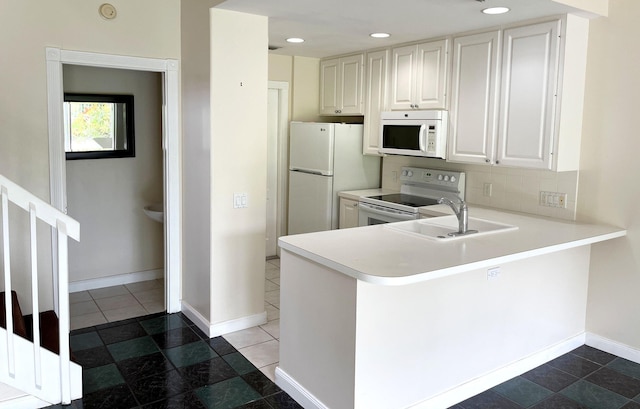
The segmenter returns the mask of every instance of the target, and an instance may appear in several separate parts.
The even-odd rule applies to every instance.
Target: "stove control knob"
[[[455,176],[451,176],[450,179],[451,182],[455,182],[456,181],[456,177]]]
[[[443,175],[441,174],[438,175],[438,180],[441,181],[443,180]]]
[[[407,176],[407,171],[405,170],[403,170],[401,174],[403,176]]]
[[[412,177],[413,175],[413,171],[408,171],[407,174],[408,177]]]
[[[444,177],[444,181],[447,182],[448,182],[450,178],[449,175],[445,175]]]

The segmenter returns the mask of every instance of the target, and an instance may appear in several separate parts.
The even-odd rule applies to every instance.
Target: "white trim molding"
[[[460,385],[448,391],[411,406],[412,409],[440,409],[452,406],[526,372],[567,353],[585,344],[585,332],[536,353],[473,380]],[[275,369],[276,384],[305,408],[310,409],[329,409],[325,405],[280,367]]]
[[[91,279],[72,282],[69,283],[69,292],[72,293],[107,287],[127,284],[164,278],[164,269],[155,269],[153,270],[149,270],[137,272],[116,275]]]
[[[212,324],[200,313],[192,306],[188,303],[182,300],[182,313],[194,323],[201,330],[211,338],[222,335],[241,330],[258,326],[267,323],[267,315],[266,311],[257,314],[223,322],[222,323]]]
[[[318,409],[330,409],[301,385],[292,377],[278,366],[275,371],[276,384],[304,408],[311,409],[311,408]]]
[[[587,345],[628,360],[640,364],[640,350],[634,348],[629,346],[592,333],[586,332],[586,345]]]
[[[180,311],[182,250],[181,245],[181,159],[179,104],[179,64],[178,60],[136,57],[67,50],[48,47],[46,52],[50,174],[51,205],[66,213],[66,169],[63,136],[63,64],[158,72],[163,73],[163,136],[164,199],[165,211],[165,267],[166,271],[165,290],[165,304],[169,313]],[[54,289],[58,286],[54,270]],[[55,236],[52,240],[53,249],[57,245]]]
[[[281,81],[268,81],[268,89],[274,89],[278,91],[278,131],[277,142],[278,146],[277,171],[277,206],[278,210],[276,232],[276,239],[286,234],[287,230],[288,176],[288,154],[289,106],[289,83]],[[278,245],[275,251],[278,257],[280,254],[280,248]]]

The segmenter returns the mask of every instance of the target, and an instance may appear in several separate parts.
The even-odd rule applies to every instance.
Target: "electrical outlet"
[[[561,208],[566,208],[567,197],[567,193],[552,192],[544,191],[540,191],[539,204],[541,206]]]
[[[487,269],[487,280],[494,280],[499,278],[501,272],[500,267],[495,267]]]
[[[566,208],[567,202],[567,194],[565,193],[559,193],[558,195],[559,199],[559,203],[558,203],[560,208]]]
[[[487,197],[491,197],[492,195],[492,183],[484,183],[483,188],[483,196]]]

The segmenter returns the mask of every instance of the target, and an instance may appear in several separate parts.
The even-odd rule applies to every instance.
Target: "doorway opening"
[[[181,222],[180,191],[181,185],[179,139],[179,90],[178,64],[177,60],[171,60],[135,57],[112,55],[46,48],[50,177],[51,204],[66,213],[67,209],[66,165],[64,139],[63,108],[63,65],[75,65],[155,72],[160,73],[162,77],[162,146],[164,221],[164,295],[166,310],[171,313],[180,311],[181,277]],[[56,292],[58,286],[56,266],[58,261],[53,260],[54,272],[53,282]],[[52,235],[52,246],[57,246],[56,237]],[[54,300],[54,305],[58,305],[58,300]]]
[[[287,231],[286,219],[287,211],[286,206],[287,202],[288,150],[288,132],[289,110],[288,98],[289,84],[284,82],[269,81],[268,98],[267,160],[267,182],[266,235],[266,255],[267,259],[278,257],[280,253],[277,244],[277,239]]]

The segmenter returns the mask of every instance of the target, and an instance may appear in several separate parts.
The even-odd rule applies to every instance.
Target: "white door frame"
[[[164,228],[165,252],[165,301],[167,312],[171,313],[180,311],[181,283],[181,175],[180,163],[179,81],[177,60],[134,57],[64,50],[57,48],[46,48],[49,148],[51,204],[65,213],[67,209],[66,196],[66,172],[63,130],[63,64],[157,72],[163,73],[163,107],[162,111],[163,125],[162,141],[164,178],[164,209],[165,213]],[[57,294],[57,274],[54,274],[54,294]],[[54,305],[58,306],[58,300],[54,298]],[[54,236],[52,245],[57,246]],[[56,259],[53,264],[55,273]]]
[[[276,234],[277,238],[287,233],[287,206],[288,202],[287,198],[288,192],[288,150],[289,108],[289,83],[280,81],[268,81],[268,88],[278,90],[278,107],[279,111],[278,128],[278,156],[277,160],[278,164],[277,178],[278,180],[277,203],[277,217]],[[280,254],[280,249],[278,246],[276,250],[278,257]]]

